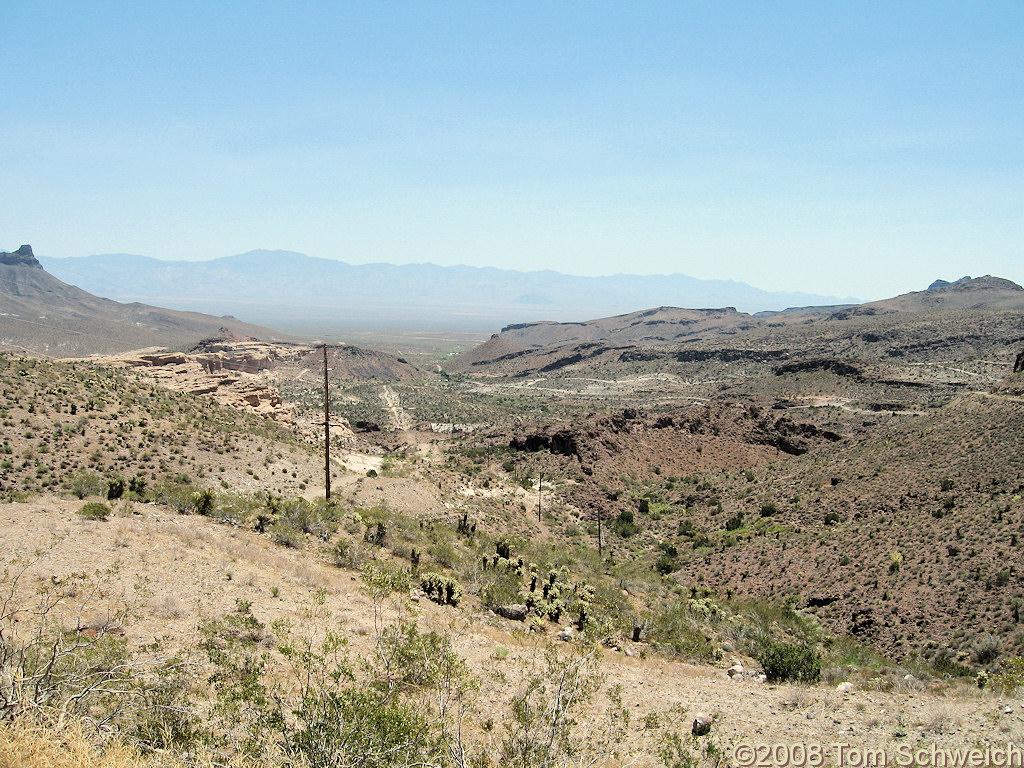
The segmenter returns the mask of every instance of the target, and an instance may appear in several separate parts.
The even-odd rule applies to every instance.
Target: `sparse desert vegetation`
[[[312,358],[300,364],[294,346],[271,368],[255,370],[252,341],[207,341],[204,353],[283,399],[272,411],[196,389],[189,361],[158,366],[0,355],[0,527],[4,532],[0,749],[26,762],[44,733],[60,733],[55,759],[70,764],[77,752],[120,765],[244,764],[249,765],[720,765],[736,744],[772,734],[821,743],[852,732],[870,745],[983,743],[1021,736],[1022,584],[1017,562],[1024,530],[1023,404],[995,365],[1007,352],[942,361],[929,349],[919,356],[792,362],[756,350],[757,327],[744,356],[668,356],[662,347],[632,347],[609,366],[604,352],[522,378],[513,372],[420,372],[417,378],[342,378],[333,385],[332,499],[323,494],[322,394]]]

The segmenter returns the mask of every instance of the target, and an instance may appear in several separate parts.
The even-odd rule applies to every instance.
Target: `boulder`
[[[519,621],[524,621],[528,613],[528,606],[521,604],[509,604],[511,605],[499,606],[496,610],[497,614],[507,619]]]
[[[691,729],[694,736],[701,736],[709,733],[713,722],[713,718],[710,715],[703,714],[697,715],[693,721]]]

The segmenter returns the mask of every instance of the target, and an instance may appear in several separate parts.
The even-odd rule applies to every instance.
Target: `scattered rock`
[[[557,639],[566,642],[571,642],[574,638],[574,631],[571,627],[567,627],[557,634]]]
[[[713,718],[709,715],[702,714],[695,717],[692,724],[692,734],[696,736],[706,735],[710,732],[713,721]]]
[[[845,695],[850,693],[853,691],[854,687],[852,683],[847,681],[839,684],[836,688],[837,692]]]
[[[735,664],[726,671],[730,678],[735,678],[743,675],[745,669],[739,664]]]

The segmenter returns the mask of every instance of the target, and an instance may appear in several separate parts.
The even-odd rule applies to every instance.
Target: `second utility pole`
[[[331,495],[331,478],[330,455],[330,416],[327,353],[327,346],[325,342],[323,346],[324,388],[324,419],[325,441],[325,497],[329,502]]]

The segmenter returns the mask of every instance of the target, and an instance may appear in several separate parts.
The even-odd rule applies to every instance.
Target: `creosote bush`
[[[767,677],[770,682],[779,682],[792,681],[806,683],[817,683],[821,677],[821,669],[820,660],[811,649],[786,643],[769,643],[760,656],[759,660]]]
[[[111,509],[106,503],[95,501],[86,503],[77,510],[77,514],[84,519],[93,520],[105,521],[111,513]]]

